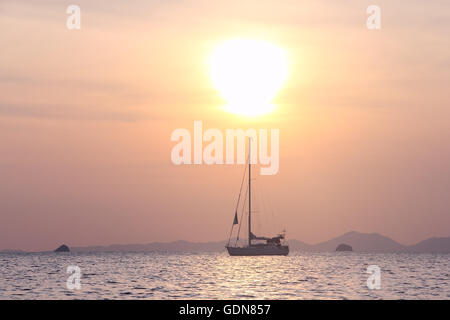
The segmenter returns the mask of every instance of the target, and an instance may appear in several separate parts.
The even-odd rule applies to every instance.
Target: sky
[[[313,1],[309,2],[261,0],[236,1],[180,0],[36,1],[0,0],[0,249],[51,250],[63,243],[74,246],[180,240],[215,241],[226,239],[234,214],[234,208],[244,167],[240,165],[176,165],[171,162],[172,132],[180,127],[193,131],[194,120],[201,120],[204,128],[230,129],[279,128],[279,172],[274,176],[255,176],[255,185],[265,192],[258,193],[271,208],[269,218],[255,213],[255,232],[277,232],[285,228],[288,238],[316,243],[352,230],[381,233],[405,244],[411,244],[432,236],[450,236],[450,1],[375,1],[381,9],[381,30],[368,30],[366,8],[374,1]],[[275,111],[259,117],[245,117],[224,111],[224,100],[211,81],[209,63],[211,53],[224,41],[237,38],[260,39],[283,49],[288,63],[287,80],[274,99]],[[81,7],[81,30],[68,30],[66,8],[72,4]]]

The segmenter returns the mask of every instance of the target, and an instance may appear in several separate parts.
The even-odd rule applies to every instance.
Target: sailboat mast
[[[248,203],[248,211],[249,209],[248,216],[248,241],[249,247],[251,244],[251,137],[249,137],[249,166],[248,171],[249,169],[248,184],[248,196],[249,194]]]

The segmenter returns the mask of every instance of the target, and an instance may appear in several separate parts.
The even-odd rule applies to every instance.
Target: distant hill
[[[434,237],[426,240],[424,240],[414,245],[408,247],[409,252],[435,253],[450,253],[450,237],[443,238],[443,237],[440,238]]]
[[[362,233],[351,231],[330,240],[316,244],[309,244],[295,239],[287,241],[291,251],[316,252],[334,252],[339,244],[344,243],[350,245],[355,252],[394,253],[395,252],[418,252],[441,253],[450,253],[450,237],[446,238],[431,238],[410,246],[403,245],[385,236],[375,233]],[[212,252],[223,251],[226,241],[210,242],[192,242],[180,240],[172,242],[157,242],[146,244],[130,244],[126,245],[116,244],[108,246],[80,247],[73,247],[72,251],[78,252],[97,251],[150,251],[173,252]]]
[[[330,240],[316,244],[310,244],[294,239],[286,241],[290,247],[291,252],[297,251],[306,252],[335,252],[337,245],[344,243],[351,246],[354,252],[365,252],[384,253],[403,252],[426,253],[450,253],[450,237],[430,238],[410,246],[403,245],[385,236],[375,233],[363,233],[351,231]],[[224,251],[226,241],[208,242],[192,242],[181,240],[170,242],[156,242],[145,244],[114,244],[106,246],[97,246],[71,247],[71,252],[145,252],[149,251],[170,252],[217,252]],[[17,250],[3,250],[2,253],[11,252],[24,252]]]
[[[215,242],[192,242],[181,240],[171,242],[156,242],[145,244],[115,244],[107,246],[99,246],[77,247],[73,247],[71,251],[78,252],[82,252],[101,251],[105,252],[120,251],[126,251],[130,252],[141,251],[143,252],[148,251],[155,251],[182,252],[214,252],[224,250],[225,241]]]
[[[340,236],[313,246],[313,251],[334,251],[339,244],[344,243],[350,245],[354,251],[359,252],[384,252],[388,253],[395,252],[404,252],[408,251],[406,246],[402,245],[395,241],[389,238],[376,233],[371,233],[371,234],[352,231],[344,234]]]
[[[314,249],[314,245],[311,245],[304,242],[297,240],[293,239],[291,240],[287,240],[287,244],[289,245],[290,249],[290,251],[303,251],[310,252],[315,251]]]
[[[16,254],[25,253],[25,251],[21,250],[10,249],[6,249],[4,250],[0,250],[0,254]]]

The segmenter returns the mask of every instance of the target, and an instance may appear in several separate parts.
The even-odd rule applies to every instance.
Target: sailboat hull
[[[232,256],[272,256],[276,255],[285,256],[289,254],[289,248],[287,245],[283,246],[261,245],[251,245],[253,246],[237,247],[226,247],[228,252]]]

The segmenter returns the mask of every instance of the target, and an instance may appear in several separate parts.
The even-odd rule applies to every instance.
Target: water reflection
[[[5,299],[221,299],[417,299],[450,299],[450,255],[412,254],[303,253],[294,253],[286,257],[230,257],[226,253],[194,254],[135,253],[4,254],[0,254],[0,298]],[[68,265],[77,265],[82,269],[81,290],[74,291],[66,289],[66,281],[69,275],[65,272]],[[367,265],[377,264],[382,270],[381,290],[369,290],[366,285],[368,274],[366,273]]]

